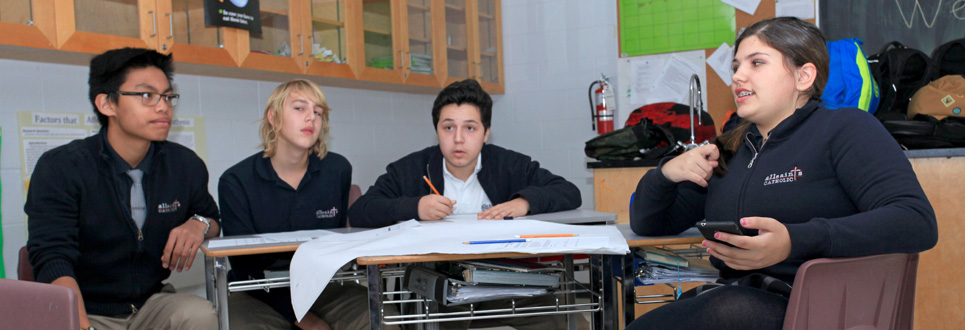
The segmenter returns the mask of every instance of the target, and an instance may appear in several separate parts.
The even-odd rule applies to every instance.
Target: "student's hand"
[[[443,196],[434,194],[431,194],[424,196],[419,200],[418,207],[419,220],[440,220],[449,215],[452,214],[454,205],[456,204],[456,200],[451,200]]]
[[[759,229],[759,234],[755,236],[742,236],[719,232],[714,236],[719,240],[727,242],[737,247],[731,247],[704,239],[703,245],[708,247],[707,252],[724,262],[730,267],[736,270],[750,270],[759,269],[774,265],[787,259],[791,251],[791,241],[786,227],[776,219],[764,217],[746,217],[741,220],[741,225],[747,229]]]
[[[297,325],[300,329],[309,330],[332,330],[329,324],[322,319],[315,315],[310,312],[303,317],[301,321],[296,321],[295,325]]]
[[[515,199],[493,206],[486,210],[477,214],[477,219],[496,220],[502,219],[506,217],[518,217],[525,216],[529,211],[529,202],[524,198],[520,197]]]
[[[204,239],[205,224],[199,221],[190,220],[171,230],[161,258],[162,263],[162,267],[180,272],[183,270],[189,270],[193,262],[197,252]]]
[[[695,148],[680,155],[664,163],[661,169],[662,174],[671,181],[677,183],[685,181],[691,181],[703,187],[707,187],[707,182],[711,177],[713,173],[713,169],[718,166],[719,152],[716,145],[712,144],[708,144]]]

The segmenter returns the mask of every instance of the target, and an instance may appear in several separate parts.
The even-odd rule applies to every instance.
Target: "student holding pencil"
[[[359,198],[348,212],[354,227],[383,227],[405,219],[439,220],[451,214],[477,214],[478,219],[498,219],[574,209],[581,205],[581,194],[575,185],[543,168],[528,156],[487,143],[490,132],[492,100],[475,80],[464,80],[450,85],[441,91],[433,104],[432,120],[440,144],[413,153],[387,166],[387,170],[365,194]]]
[[[379,177],[374,185],[352,205],[349,215],[355,227],[382,227],[407,219],[440,220],[451,214],[476,214],[478,219],[495,219],[575,209],[582,203],[580,192],[575,185],[543,168],[528,156],[493,145],[485,144],[490,133],[492,99],[475,80],[464,80],[452,84],[443,89],[435,100],[431,113],[439,144],[410,154],[387,166],[387,172]],[[540,330],[565,328],[565,317],[558,315],[505,319],[504,322],[518,329]],[[550,305],[554,303],[551,295],[516,300],[516,306]],[[507,299],[478,303],[475,308],[513,308]],[[469,325],[469,321],[439,323],[442,329],[466,329]],[[466,310],[466,306],[440,307],[444,311]]]
[[[346,212],[353,169],[346,158],[327,149],[329,108],[322,91],[315,83],[305,80],[293,80],[277,87],[269,98],[260,127],[263,151],[258,152],[225,171],[219,182],[219,196],[226,236],[347,227]],[[301,322],[296,322],[289,289],[282,288],[234,293],[229,300],[230,324],[232,329],[291,329],[293,324],[302,329],[369,329],[367,289],[357,283],[329,284]],[[265,270],[287,269],[293,253],[272,254],[230,257],[232,280],[265,279]],[[396,314],[391,306],[387,306],[387,313]]]
[[[935,214],[900,147],[873,116],[854,107],[831,110],[820,106],[820,96],[828,78],[829,57],[821,31],[816,26],[792,17],[780,17],[759,22],[746,29],[735,41],[732,90],[742,124],[718,137],[714,144],[701,146],[663,162],[639,181],[630,213],[631,227],[636,234],[653,236],[678,234],[701,220],[737,222],[747,231],[744,235],[716,232],[715,238],[732,246],[704,239],[712,264],[721,271],[718,285],[705,285],[684,293],[680,299],[649,312],[627,326],[627,330],[650,329],[782,329],[791,288],[798,267],[807,260],[829,257],[852,257],[893,253],[917,253],[935,246],[938,236]]]

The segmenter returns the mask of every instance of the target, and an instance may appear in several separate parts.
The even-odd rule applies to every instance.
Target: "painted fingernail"
[[[741,224],[744,225],[746,225],[747,220],[743,218],[741,220]]]
[[[707,247],[707,245],[706,241],[704,242],[702,242],[702,246]]]
[[[709,248],[707,248],[706,251],[709,255],[711,253],[711,249]]]
[[[719,233],[716,233],[715,232],[714,237],[718,239],[720,238],[720,233],[718,232]]]

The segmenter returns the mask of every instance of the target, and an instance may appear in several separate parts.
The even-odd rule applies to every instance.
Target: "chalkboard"
[[[862,49],[869,55],[878,52],[891,41],[898,41],[905,45],[922,51],[930,55],[935,48],[945,42],[965,37],[965,0],[819,0],[819,26],[829,41],[847,38],[858,38],[864,42]]]

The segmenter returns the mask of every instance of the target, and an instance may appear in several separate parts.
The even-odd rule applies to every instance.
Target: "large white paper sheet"
[[[535,220],[493,221],[489,220],[433,221],[418,222],[412,220],[392,226],[365,232],[340,235],[353,239],[328,240],[337,236],[325,236],[302,244],[295,253],[290,266],[292,302],[296,317],[301,320],[335,273],[342,265],[356,258],[366,256],[415,255],[435,253],[464,254],[478,254],[498,252],[549,253],[625,254],[630,252],[625,240],[616,226],[586,226],[557,224]],[[509,239],[519,235],[529,235],[533,234],[578,234],[579,240],[540,239],[532,241],[545,244],[463,244],[467,241]]]

